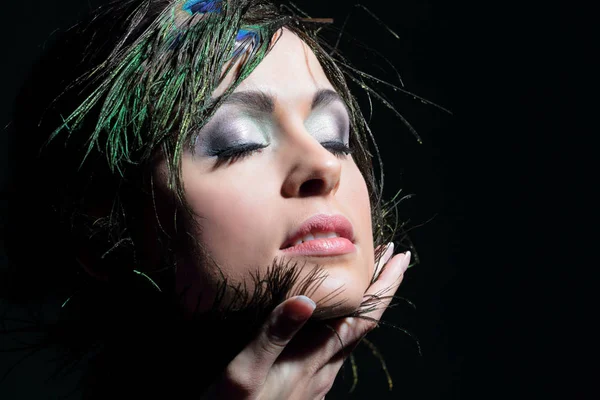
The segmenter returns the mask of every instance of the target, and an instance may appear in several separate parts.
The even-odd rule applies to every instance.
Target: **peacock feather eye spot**
[[[221,12],[221,0],[188,0],[183,6],[183,10],[191,14],[203,14],[213,12],[217,13]]]

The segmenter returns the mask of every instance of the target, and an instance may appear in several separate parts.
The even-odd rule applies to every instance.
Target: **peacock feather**
[[[272,37],[291,17],[259,20],[255,18],[248,24],[246,11],[252,0],[225,0],[221,1],[175,0],[155,17],[151,17],[153,0],[140,0],[133,12],[123,20],[129,33],[139,29],[142,33],[136,37],[123,37],[107,58],[75,82],[68,90],[83,88],[94,88],[71,113],[63,117],[63,122],[50,136],[50,141],[66,130],[69,138],[73,135],[86,135],[86,141],[82,163],[95,151],[105,156],[111,171],[124,175],[129,166],[138,166],[148,161],[157,148],[161,148],[169,162],[170,176],[169,185],[179,187],[177,175],[183,150],[192,137],[212,115],[222,99],[250,74],[268,52]],[[239,60],[239,69],[234,82],[220,99],[213,99],[212,94],[223,78]],[[99,107],[92,133],[80,133],[84,121]]]

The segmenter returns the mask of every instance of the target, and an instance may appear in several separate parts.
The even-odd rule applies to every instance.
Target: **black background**
[[[417,196],[401,205],[401,213],[415,224],[431,221],[411,232],[422,263],[408,271],[399,293],[416,305],[416,310],[403,306],[386,312],[386,318],[417,336],[423,353],[419,357],[414,341],[401,332],[381,327],[370,336],[383,355],[394,381],[394,391],[388,392],[385,377],[376,359],[364,348],[357,349],[359,380],[354,398],[434,399],[499,398],[537,398],[559,394],[572,398],[594,397],[584,384],[595,368],[588,368],[588,376],[577,368],[588,356],[589,348],[582,340],[586,334],[577,322],[584,311],[573,302],[592,304],[592,292],[574,288],[587,279],[590,262],[578,256],[591,240],[579,235],[589,216],[580,212],[587,201],[592,186],[582,172],[591,170],[594,130],[581,115],[593,115],[593,102],[586,99],[592,91],[585,71],[591,71],[592,47],[588,47],[592,23],[585,22],[585,11],[560,5],[491,3],[465,4],[443,1],[409,1],[395,2],[376,0],[364,4],[400,36],[397,40],[364,11],[354,9],[347,32],[384,55],[399,69],[407,89],[452,111],[453,116],[399,93],[388,95],[424,139],[420,146],[402,123],[383,107],[376,105],[371,126],[381,147],[386,173],[386,192],[389,196],[399,189]],[[34,60],[42,53],[45,40],[55,29],[69,27],[90,5],[76,0],[57,2],[33,1],[3,5],[2,44],[2,103],[0,123],[9,125],[12,100]],[[49,367],[39,360],[20,366],[0,384],[0,395],[3,399],[52,398],[60,384],[44,382],[44,373]],[[398,81],[385,62],[347,43],[342,52],[359,67],[390,82]],[[295,2],[313,17],[334,17],[339,28],[352,6],[353,2]],[[10,149],[10,128],[2,136],[3,164]],[[337,390],[326,398],[348,397]],[[572,141],[580,143],[576,153],[571,150]]]

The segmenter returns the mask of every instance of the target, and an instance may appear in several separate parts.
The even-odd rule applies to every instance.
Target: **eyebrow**
[[[338,93],[332,90],[328,89],[320,89],[315,95],[312,102],[311,111],[319,107],[324,107],[336,101],[343,103],[344,102]]]
[[[228,104],[241,106],[250,110],[266,114],[271,114],[274,110],[274,97],[262,91],[241,91],[232,93],[223,101],[222,105]]]
[[[237,105],[256,112],[264,114],[272,114],[275,108],[275,97],[262,91],[241,91],[232,93],[223,101],[222,105],[228,104],[233,105]],[[321,107],[324,107],[336,101],[344,103],[338,93],[330,89],[320,89],[314,96],[311,105],[311,110]]]

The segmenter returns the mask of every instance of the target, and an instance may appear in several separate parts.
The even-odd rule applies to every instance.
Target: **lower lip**
[[[317,239],[302,243],[282,250],[285,254],[293,254],[307,256],[334,256],[347,254],[355,251],[355,245],[348,239],[340,237],[330,238]]]

